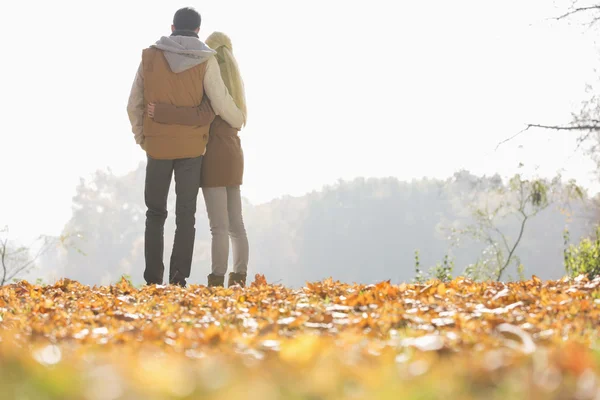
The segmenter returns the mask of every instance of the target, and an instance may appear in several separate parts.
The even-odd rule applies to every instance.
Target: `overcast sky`
[[[592,164],[585,156],[573,155],[573,136],[532,132],[495,151],[496,143],[520,130],[525,122],[564,123],[585,96],[584,84],[593,80],[599,54],[591,35],[576,25],[560,24],[546,20],[562,10],[548,0],[431,0],[423,2],[329,0],[325,1],[225,0],[196,2],[138,0],[89,2],[63,0],[19,2],[12,0],[0,4],[0,26],[4,39],[0,78],[2,195],[0,199],[0,225],[9,225],[15,237],[59,233],[71,212],[71,200],[79,179],[107,166],[119,175],[135,169],[146,157],[134,142],[125,109],[130,87],[144,48],[169,32],[173,13],[181,6],[193,5],[203,14],[202,39],[216,29],[230,34],[247,88],[249,115],[248,126],[241,133],[246,159],[244,196],[256,204],[285,194],[300,195],[342,178],[394,176],[406,180],[425,176],[443,178],[464,167],[477,174],[512,173],[520,161],[547,177],[560,170],[586,185],[593,185]]]

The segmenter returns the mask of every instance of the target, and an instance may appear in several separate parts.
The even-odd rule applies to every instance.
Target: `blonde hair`
[[[226,34],[219,32],[214,32],[207,38],[206,43],[208,46],[217,52],[216,56],[220,69],[222,78],[237,107],[241,110],[244,116],[244,126],[246,122],[247,111],[244,84],[240,74],[237,62],[233,54],[231,40]]]

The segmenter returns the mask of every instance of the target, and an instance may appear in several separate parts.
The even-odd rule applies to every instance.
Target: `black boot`
[[[241,287],[245,287],[246,285],[246,281],[247,275],[244,273],[235,273],[233,272],[229,274],[228,287],[230,287],[236,285],[240,285]]]
[[[177,271],[175,271],[175,272],[171,274],[169,282],[172,285],[181,286],[179,287],[185,288],[187,284],[186,279],[182,277],[182,274]]]
[[[208,277],[208,287],[223,287],[225,278],[224,276],[218,276],[211,273]]]

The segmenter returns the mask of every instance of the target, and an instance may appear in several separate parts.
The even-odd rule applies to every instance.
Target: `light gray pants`
[[[230,187],[203,188],[203,193],[207,210],[212,236],[212,274],[219,276],[225,276],[227,271],[229,250],[229,238],[231,237],[233,248],[233,257],[234,259],[233,272],[238,273],[247,273],[247,269],[249,256],[249,246],[246,232],[242,216],[242,208],[240,186],[233,186]]]

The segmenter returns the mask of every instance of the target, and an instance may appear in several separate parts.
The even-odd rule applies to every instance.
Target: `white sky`
[[[406,180],[426,176],[444,178],[463,167],[475,173],[511,173],[521,160],[548,176],[561,169],[587,186],[593,181],[591,162],[583,156],[573,156],[574,140],[570,135],[531,133],[494,152],[496,143],[520,130],[525,122],[563,123],[584,97],[584,84],[593,80],[599,54],[590,33],[584,36],[579,26],[549,22],[545,19],[561,12],[549,0],[430,0],[426,2],[327,0],[282,1],[272,0],[219,0],[196,2],[135,0],[94,2],[33,0],[25,2],[3,1],[0,6],[0,31],[4,40],[0,76],[0,170],[2,174],[0,226],[8,224],[16,237],[59,232],[71,214],[71,200],[80,177],[87,177],[96,169],[109,167],[119,175],[135,169],[145,155],[134,142],[125,109],[130,87],[143,49],[169,31],[173,13],[181,6],[194,6],[203,14],[202,39],[214,30],[225,31],[232,39],[247,89],[249,116],[248,127],[241,133],[246,159],[244,195],[256,204],[285,194],[300,195],[342,178],[394,176]]]

